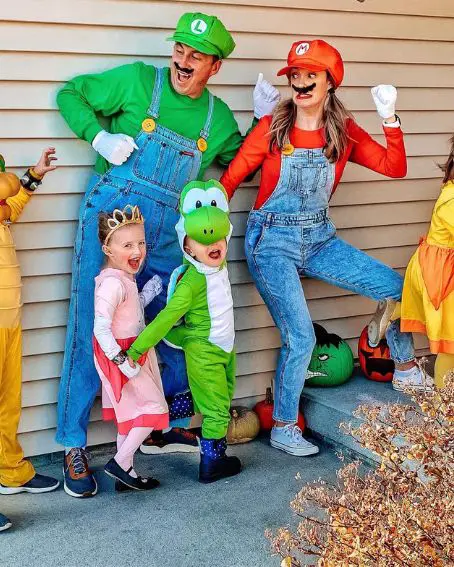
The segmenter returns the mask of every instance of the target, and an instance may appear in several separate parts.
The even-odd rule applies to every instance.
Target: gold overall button
[[[293,145],[291,144],[285,144],[282,149],[282,154],[287,156],[293,154],[295,149]]]
[[[206,151],[208,147],[207,141],[203,138],[199,138],[197,141],[197,146],[198,148],[202,153]]]
[[[145,132],[149,133],[154,131],[156,127],[156,123],[154,119],[152,118],[146,118],[148,119],[144,119],[142,123],[142,128]]]

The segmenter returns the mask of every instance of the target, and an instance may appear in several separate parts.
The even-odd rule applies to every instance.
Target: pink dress
[[[158,365],[154,349],[150,349],[144,356],[140,373],[136,376],[130,379],[123,375],[117,366],[108,358],[95,337],[93,341],[94,351],[94,362],[102,382],[102,415],[104,420],[115,420],[120,434],[125,435],[134,427],[152,427],[156,429],[164,429],[169,425],[168,407],[165,399]],[[97,319],[111,322],[110,329],[114,340],[125,351],[145,327],[143,308],[134,279],[123,271],[108,268],[101,271],[95,279],[95,328]]]

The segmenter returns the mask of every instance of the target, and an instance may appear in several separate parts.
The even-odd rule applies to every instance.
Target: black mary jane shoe
[[[128,471],[124,471],[113,458],[104,467],[105,473],[131,489],[142,491],[153,489],[159,486],[159,481],[153,478],[132,477],[129,473],[132,469],[132,466]]]

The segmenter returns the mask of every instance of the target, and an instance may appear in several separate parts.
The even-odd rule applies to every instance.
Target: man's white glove
[[[114,165],[121,165],[127,160],[133,151],[138,149],[137,145],[132,137],[124,134],[112,134],[102,129],[93,139],[92,146],[95,150],[109,162]]]
[[[145,284],[142,290],[139,295],[143,308],[147,307],[148,304],[156,297],[160,294],[163,288],[161,279],[157,274],[145,283]]]
[[[263,78],[263,74],[259,73],[256,85],[253,92],[254,110],[254,116],[259,119],[266,115],[272,114],[273,111],[280,99],[280,93],[273,85]]]
[[[397,91],[395,87],[391,85],[386,85],[382,84],[372,88],[371,93],[379,115],[384,119],[389,119],[395,115],[395,109],[397,97]]]
[[[141,366],[137,363],[135,363],[134,367],[131,367],[129,362],[127,358],[123,363],[118,365],[118,367],[123,374],[129,379],[133,378],[138,375],[141,370]]]

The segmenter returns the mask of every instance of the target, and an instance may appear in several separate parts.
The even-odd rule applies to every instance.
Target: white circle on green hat
[[[199,35],[204,33],[207,29],[207,25],[205,21],[201,19],[195,19],[191,24],[191,31],[195,34]]]

